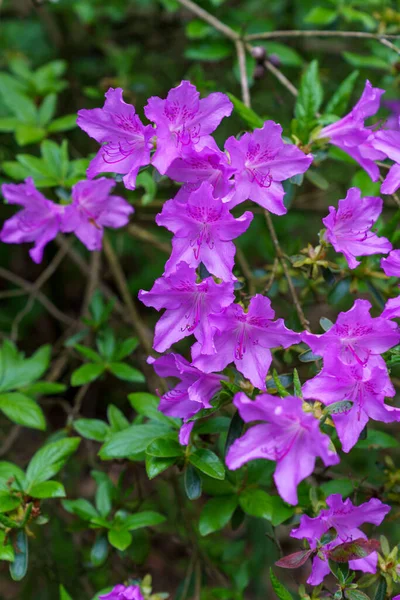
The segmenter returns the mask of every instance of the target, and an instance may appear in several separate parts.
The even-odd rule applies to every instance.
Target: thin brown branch
[[[0,447],[0,456],[2,456],[6,454],[11,448],[17,439],[22,429],[22,427],[18,425],[14,425]]]
[[[239,265],[243,274],[247,281],[248,285],[248,290],[250,295],[252,296],[256,293],[254,278],[245,256],[241,249],[237,247],[236,250],[236,257]]]
[[[101,259],[101,252],[97,251],[92,251],[91,256],[89,270],[89,276],[86,287],[81,312],[81,317],[87,316],[90,302],[93,295],[95,291],[99,284],[100,277]]]
[[[239,67],[242,96],[243,102],[246,106],[250,108],[251,104],[249,88],[247,75],[246,62],[246,49],[244,44],[240,39],[235,42],[237,54]]]
[[[305,330],[310,331],[309,322],[305,316],[299,301],[295,287],[291,278],[284,254],[280,246],[270,214],[265,209],[264,213],[266,222],[274,245],[276,254],[284,272],[292,299],[301,324]]]
[[[296,97],[298,96],[298,90],[281,71],[270,62],[267,59],[264,63],[265,68],[272,73],[293,96]]]
[[[141,240],[151,244],[163,252],[169,254],[171,253],[171,245],[167,242],[163,242],[158,239],[157,236],[135,224],[130,224],[127,228],[128,233],[134,237]]]
[[[195,14],[202,19],[207,22],[217,30],[233,41],[240,40],[240,35],[228,26],[199,6],[191,0],[178,0],[179,3],[186,8],[191,12]]]
[[[271,39],[287,37],[287,38],[304,37],[334,37],[355,38],[374,39],[378,41],[385,39],[385,40],[390,39],[400,40],[400,35],[393,35],[377,34],[366,32],[351,31],[311,30],[278,30],[271,32],[263,32],[252,34],[245,36],[245,41],[252,41],[262,39]]]

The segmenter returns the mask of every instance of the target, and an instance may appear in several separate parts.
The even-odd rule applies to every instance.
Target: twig
[[[243,103],[250,108],[251,104],[248,82],[246,64],[246,50],[245,46],[243,42],[239,40],[235,42],[237,54],[239,66],[240,78],[242,94]]]
[[[67,315],[62,312],[49,300],[45,294],[39,291],[36,295],[36,300],[40,302],[43,306],[54,318],[67,325],[71,325],[75,323],[75,321]],[[30,294],[35,285],[9,271],[1,267],[0,268],[0,277],[1,277],[20,287]]]
[[[382,37],[381,36],[378,40],[381,44],[396,52],[396,53],[400,55],[400,48],[399,48],[394,44],[388,40]]]
[[[164,242],[160,241],[157,237],[150,232],[142,228],[135,224],[130,224],[127,228],[128,233],[134,237],[143,241],[147,242],[151,244],[163,252],[169,254],[171,253],[171,246],[168,242]]]
[[[152,347],[148,330],[143,324],[139,313],[132,298],[122,269],[117,256],[111,244],[106,236],[104,236],[103,245],[106,258],[118,289],[129,313],[130,321],[137,334],[142,345],[145,351],[148,355],[152,355]]]
[[[86,287],[81,312],[81,317],[87,316],[88,311],[90,302],[93,295],[98,285],[101,265],[101,252],[97,251],[93,251],[91,255],[89,270],[89,276]]]
[[[271,72],[294,97],[298,97],[298,91],[294,85],[290,82],[286,76],[269,61],[265,60],[264,64],[267,70]]]
[[[0,456],[2,456],[8,452],[18,437],[20,432],[21,432],[22,427],[18,425],[15,425],[10,431],[8,435],[5,439],[3,443],[0,447]]]
[[[83,400],[89,388],[90,384],[91,383],[87,383],[80,388],[76,395],[74,399],[73,406],[72,410],[69,416],[73,418],[78,416],[81,410]]]
[[[285,37],[336,37],[374,39],[378,41],[385,39],[393,39],[400,40],[400,35],[390,35],[353,31],[308,30],[278,30],[271,32],[263,32],[252,34],[245,36],[245,41],[252,41],[260,39],[271,39]]]
[[[199,6],[190,0],[178,0],[179,3],[193,13],[194,13],[202,19],[207,22],[230,39],[235,42],[240,39],[240,35],[228,26]]]
[[[236,249],[236,257],[240,267],[246,279],[248,284],[249,293],[252,297],[254,295],[256,290],[255,288],[254,277],[248,264],[244,254],[238,246]]]
[[[285,261],[285,257],[280,246],[270,214],[265,210],[264,212],[265,218],[275,249],[276,254],[284,272],[292,298],[298,316],[303,329],[310,331],[309,322],[306,318],[299,301],[296,290],[290,275],[289,270]]]

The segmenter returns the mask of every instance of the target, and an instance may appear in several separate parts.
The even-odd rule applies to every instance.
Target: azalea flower
[[[73,232],[90,251],[101,250],[104,227],[119,228],[127,224],[129,220],[129,215],[133,213],[134,209],[129,203],[119,196],[110,195],[110,191],[115,185],[115,180],[104,178],[94,180],[83,180],[74,185],[72,189],[72,204],[65,206],[61,227],[63,232]]]
[[[381,193],[386,194],[392,194],[398,190],[400,186],[400,131],[388,130],[380,130],[374,134],[373,141],[373,147],[382,152],[386,156],[394,161],[394,163],[389,170],[381,186]]]
[[[165,274],[169,275],[176,270],[178,264],[183,261],[193,267],[197,267],[202,262],[210,273],[226,281],[230,281],[233,277],[232,272],[236,248],[232,240],[239,236],[246,231],[254,216],[249,210],[236,220],[231,214],[226,204],[222,202],[221,198],[214,198],[213,187],[210,182],[204,181],[198,189],[192,193],[185,204],[172,199],[166,202],[161,213],[157,215],[156,220],[157,224],[165,227],[174,233],[172,254],[165,267]]]
[[[111,88],[105,94],[106,100],[103,108],[85,109],[78,111],[77,125],[102,145],[96,156],[91,162],[87,172],[88,177],[92,178],[101,173],[108,172],[124,174],[123,181],[127,189],[135,189],[136,177],[140,167],[150,163],[150,150],[152,146],[151,139],[155,133],[151,125],[143,125],[140,119],[135,113],[135,109],[133,105],[125,103],[123,99],[123,90],[119,88]]]
[[[370,523],[376,525],[380,525],[386,515],[390,511],[391,507],[374,498],[365,503],[355,507],[349,498],[343,502],[341,494],[332,494],[326,500],[329,509],[323,509],[317,517],[313,518],[306,515],[301,516],[299,528],[291,530],[291,537],[299,539],[306,539],[312,549],[316,548],[319,541],[323,535],[333,528],[337,534],[336,538],[320,547],[320,554],[325,555],[324,559],[319,556],[313,558],[312,571],[307,581],[311,586],[319,585],[330,572],[327,556],[328,551],[343,543],[362,538],[367,540],[367,536],[358,528],[365,523]],[[375,573],[377,566],[377,553],[373,552],[365,558],[349,561],[349,569],[354,570],[359,570],[366,573]]]
[[[140,586],[129,586],[127,587],[121,584],[119,584],[112,589],[112,591],[104,595],[100,595],[99,598],[101,600],[144,600],[143,596],[140,589]]]
[[[387,258],[383,258],[380,263],[383,270],[388,277],[394,276],[395,277],[400,277],[400,250],[392,250]]]
[[[60,230],[64,207],[57,204],[45,198],[35,187],[32,178],[27,178],[23,184],[3,184],[1,188],[2,194],[9,204],[15,204],[24,207],[20,211],[4,222],[0,235],[0,240],[5,243],[16,244],[27,242],[34,242],[34,247],[28,252],[35,263],[41,263],[45,246],[56,237]]]
[[[309,167],[313,159],[313,155],[306,155],[294,145],[284,143],[282,139],[282,127],[272,121],[266,121],[261,129],[256,129],[251,133],[246,133],[238,140],[232,136],[225,142],[225,147],[230,156],[231,162],[236,171],[234,179],[235,183],[235,191],[229,205],[234,206],[248,199],[252,200],[264,208],[277,215],[285,214],[287,210],[283,203],[285,193],[281,182],[295,175],[305,172]]]
[[[193,364],[206,372],[219,371],[225,368],[229,363],[233,362],[238,370],[255,386],[265,390],[266,378],[272,359],[271,348],[282,346],[286,348],[298,342],[301,338],[298,334],[286,328],[283,319],[273,321],[275,314],[269,299],[257,293],[251,300],[247,312],[238,304],[233,304],[226,308],[222,314],[210,316],[210,326],[216,330],[214,338],[215,353],[209,356],[203,354],[200,344],[195,344],[192,348]]]
[[[378,236],[370,230],[382,212],[383,202],[380,197],[367,197],[361,198],[361,191],[354,187],[349,189],[345,199],[339,200],[339,206],[337,211],[333,206],[329,206],[329,215],[321,220],[327,228],[325,238],[332,244],[337,253],[342,251],[351,270],[355,268],[361,263],[355,257],[391,252],[392,245],[386,238]]]
[[[159,352],[163,352],[176,342],[193,333],[201,345],[203,352],[209,354],[215,351],[210,316],[216,313],[221,313],[223,309],[231,304],[234,300],[233,283],[229,282],[215,283],[212,277],[205,278],[200,283],[196,283],[196,270],[182,262],[178,264],[176,272],[168,276],[164,276],[156,280],[153,287],[150,291],[140,290],[139,299],[147,306],[151,306],[159,310],[166,308],[165,312],[158,322],[155,329],[154,348]]]
[[[316,458],[320,456],[326,466],[337,464],[340,460],[331,445],[330,438],[319,430],[319,421],[310,413],[305,413],[302,408],[303,401],[299,398],[290,396],[281,398],[267,394],[259,395],[255,400],[251,400],[241,391],[235,395],[233,402],[237,408],[242,419],[247,423],[254,421],[263,422],[248,429],[244,435],[238,439],[231,445],[226,460],[227,466],[233,471],[249,461],[262,458],[277,462],[274,479],[280,496],[287,502],[291,504],[297,504],[298,500],[297,491],[298,484],[313,472]]]
[[[180,85],[170,90],[165,100],[158,97],[151,97],[144,109],[145,114],[148,119],[156,124],[157,148],[153,158],[152,163],[161,174],[165,174],[172,161],[180,156],[184,148],[191,147],[200,150],[206,146],[215,145],[214,141],[210,135],[219,125],[223,117],[229,116],[233,109],[233,105],[227,96],[219,92],[212,93],[202,100],[196,87],[188,81],[182,81]]]

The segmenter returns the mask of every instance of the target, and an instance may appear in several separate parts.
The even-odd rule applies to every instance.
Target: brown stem
[[[240,39],[240,35],[228,26],[199,6],[191,0],[178,0],[179,3],[190,11],[198,16],[202,19],[207,22],[217,30],[224,34],[228,38],[235,42]]]
[[[169,254],[171,253],[171,245],[167,242],[163,242],[158,239],[157,236],[135,224],[130,224],[127,228],[128,233],[134,237],[141,240],[149,243],[163,252]]]
[[[286,76],[269,61],[265,60],[264,64],[265,68],[271,72],[294,97],[298,97],[298,91],[296,87],[290,82]]]
[[[286,37],[336,37],[374,39],[378,41],[385,39],[391,39],[400,40],[400,35],[388,35],[354,31],[306,30],[277,30],[279,31],[267,32],[263,32],[252,34],[245,36],[245,41],[252,41],[260,39],[270,39]]]
[[[235,42],[238,59],[240,75],[241,86],[243,103],[250,108],[251,104],[248,82],[246,64],[246,49],[244,44],[240,39]]]

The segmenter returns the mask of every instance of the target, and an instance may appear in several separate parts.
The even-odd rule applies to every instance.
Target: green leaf
[[[125,458],[138,453],[145,451],[148,445],[155,439],[171,431],[168,427],[160,423],[151,423],[140,425],[132,425],[128,428],[122,431],[112,434],[105,444],[101,448],[99,452],[100,458],[104,460],[116,458]]]
[[[373,182],[367,173],[364,170],[360,170],[352,177],[351,184],[352,187],[358,187],[361,191],[362,196],[379,196],[380,186],[380,182]],[[379,235],[384,235],[381,231]]]
[[[390,63],[382,58],[370,54],[362,55],[356,53],[348,52],[343,52],[343,55],[346,61],[354,67],[357,68],[369,68],[381,70],[385,71],[389,71],[391,67]]]
[[[4,117],[0,118],[0,132],[13,132],[19,124],[19,122],[17,118],[7,117]]]
[[[51,498],[58,498],[65,497],[66,493],[63,485],[56,481],[44,481],[44,482],[34,485],[30,488],[29,494],[34,498],[42,499]]]
[[[399,446],[399,442],[395,438],[389,434],[385,432],[376,430],[368,429],[367,438],[363,440],[358,441],[355,448],[360,449],[383,448],[383,449],[394,448]]]
[[[100,534],[96,539],[96,540],[92,547],[90,555],[90,559],[93,566],[98,567],[104,564],[107,558],[108,554],[109,546],[107,541],[107,537],[103,534]]]
[[[121,410],[114,405],[110,403],[107,408],[107,417],[111,428],[113,432],[122,431],[130,426],[129,422],[124,415]]]
[[[46,429],[46,424],[45,417],[42,410],[36,402],[31,398],[18,392],[12,392],[0,394],[0,410],[13,422],[23,426],[30,427],[35,429],[44,430]]]
[[[61,393],[67,389],[66,385],[60,383],[45,381],[40,381],[23,387],[22,391],[28,395],[51,395]]]
[[[102,363],[103,361],[102,357],[95,351],[91,348],[77,343],[73,346],[75,350],[76,350],[83,356],[92,362],[97,363]]]
[[[43,101],[38,110],[38,121],[39,125],[44,127],[50,122],[54,115],[56,110],[57,97],[54,93],[46,96]]]
[[[244,422],[237,410],[230,423],[225,446],[224,452],[225,458],[232,444],[242,435],[244,424]]]
[[[279,600],[293,600],[293,598],[289,591],[282,585],[275,575],[271,567],[270,570],[270,578],[273,589]]]
[[[27,360],[21,352],[20,354],[14,344],[9,340],[5,340],[0,350],[0,392],[9,391],[22,388],[40,378],[49,366],[51,348],[47,345],[40,348]]]
[[[264,120],[260,117],[250,108],[245,105],[242,101],[237,98],[232,94],[228,93],[229,98],[234,105],[234,109],[247,125],[253,129],[258,128],[262,128],[264,124]]]
[[[53,133],[67,131],[76,128],[76,121],[77,117],[76,114],[68,114],[54,120],[49,124],[48,128],[48,132]]]
[[[304,120],[308,122],[314,119],[322,103],[323,97],[323,89],[319,77],[318,62],[313,60],[302,75],[298,98],[297,99],[295,109],[295,115],[297,119]]]
[[[7,107],[19,120],[21,124],[36,124],[37,120],[37,109],[34,102],[25,95],[16,90],[15,86],[10,86],[10,77],[0,73],[0,94],[4,103]]]
[[[100,377],[104,373],[105,369],[105,364],[90,363],[86,363],[77,369],[72,373],[71,380],[71,386],[80,386],[93,381]]]
[[[213,29],[210,25],[199,19],[192,19],[187,25],[185,30],[186,34],[189,39],[202,39],[208,37],[211,32],[212,34]]]
[[[160,399],[154,395],[144,392],[139,392],[135,393],[128,394],[128,399],[133,408],[138,414],[171,426],[175,428],[180,428],[181,422],[179,419],[168,417],[158,410]]]
[[[167,469],[175,463],[175,458],[157,458],[153,456],[146,455],[145,461],[146,471],[148,478],[151,479],[155,478],[159,474]]]
[[[120,361],[134,352],[138,346],[139,342],[138,338],[132,337],[133,338],[128,338],[122,342],[118,344],[118,346],[114,355],[114,359],[117,361]]]
[[[330,184],[328,180],[324,177],[317,171],[312,169],[308,169],[305,174],[305,177],[316,187],[324,191],[328,189]]]
[[[130,531],[146,527],[149,527],[158,525],[166,520],[164,516],[159,513],[152,511],[144,511],[131,515],[127,516],[123,521],[121,529]]]
[[[119,379],[131,382],[141,383],[145,383],[145,378],[143,374],[137,369],[132,367],[126,363],[118,362],[114,362],[109,365],[108,369]]]
[[[73,426],[76,432],[86,439],[95,440],[93,441],[103,442],[106,438],[110,430],[109,426],[103,421],[98,419],[87,419],[83,418],[77,420],[73,422]]]
[[[247,514],[251,516],[263,518],[270,521],[272,519],[273,509],[273,505],[271,501],[271,496],[262,490],[257,490],[249,488],[241,493],[239,497],[239,503],[243,511]]]
[[[307,23],[315,25],[320,25],[322,26],[331,24],[337,17],[337,11],[318,6],[316,6],[307,14],[304,20]]]
[[[332,494],[341,494],[345,498],[349,496],[353,493],[354,489],[353,483],[348,479],[336,479],[323,483],[319,486],[324,493],[326,497]]]
[[[226,526],[229,522],[238,504],[238,499],[236,495],[230,495],[228,496],[222,496],[213,498],[205,504],[200,515],[199,524],[199,530],[201,535],[204,536],[219,530]]]
[[[16,543],[16,548],[15,557],[14,561],[10,565],[10,572],[11,578],[15,581],[21,581],[25,576],[27,572],[29,556],[29,551],[27,533],[23,530],[19,530],[17,534]]]
[[[298,398],[303,398],[302,387],[298,372],[296,368],[295,368],[293,372],[293,378],[294,392],[295,396],[300,397]]]
[[[108,531],[108,540],[111,545],[118,550],[123,551],[128,548],[132,541],[132,536],[129,531],[125,531],[115,530],[112,529]]]
[[[58,600],[72,600],[72,598],[68,593],[64,587],[63,585],[60,585],[59,591],[60,593],[60,599]]]
[[[355,70],[349,75],[344,80],[339,86],[334,94],[327,104],[325,112],[329,114],[336,115],[340,117],[345,114],[350,99],[357,79],[359,75],[359,71]]]
[[[367,595],[363,592],[357,589],[346,589],[346,592],[345,592],[347,600],[370,600],[369,596]]]
[[[202,490],[202,483],[201,478],[196,469],[192,465],[188,464],[185,470],[184,475],[184,484],[187,497],[191,500],[196,500],[201,496]]]
[[[190,47],[185,50],[184,54],[185,58],[196,61],[202,61],[209,62],[220,61],[232,55],[232,46],[230,42],[223,40],[208,40],[207,42],[197,43],[193,43]]]
[[[15,557],[14,549],[9,540],[6,544],[6,535],[5,531],[1,530],[0,531],[0,560],[4,560],[9,562],[13,562],[15,558]]]
[[[115,489],[111,481],[106,477],[102,482],[98,482],[98,486],[96,491],[95,500],[96,508],[102,517],[107,517],[110,512],[111,513],[113,496],[115,495]]]
[[[374,599],[375,600],[385,600],[386,596],[387,588],[387,583],[385,578],[381,576],[379,580],[379,582],[375,592]]]
[[[225,469],[224,465],[217,455],[210,450],[206,449],[199,449],[192,453],[189,457],[189,462],[202,472],[211,477],[215,479],[221,480],[225,479]]]
[[[41,154],[49,170],[56,179],[61,183],[62,183],[67,175],[69,163],[68,152],[68,144],[65,139],[60,146],[51,140],[44,140],[41,145]]]
[[[47,480],[59,472],[69,458],[77,449],[80,443],[80,438],[65,438],[55,442],[47,444],[37,451],[29,463],[26,473],[26,478],[28,486],[26,491],[29,492],[30,488],[37,484]]]
[[[184,453],[184,447],[181,446],[177,440],[172,438],[166,437],[161,437],[152,441],[146,449],[146,454],[159,458],[172,458],[182,456]]]
[[[147,171],[143,171],[139,173],[136,179],[136,187],[143,187],[145,191],[141,198],[141,205],[145,206],[151,203],[155,197],[157,190],[157,186],[156,182],[151,174]]]
[[[80,498],[82,499],[70,500],[66,500],[62,501],[62,505],[66,511],[75,515],[79,517],[85,521],[89,521],[98,517],[98,513],[94,506],[87,500]]]
[[[16,127],[15,132],[15,136],[17,143],[21,146],[35,143],[40,141],[44,138],[46,134],[46,130],[42,127],[38,126],[25,124],[21,124]]]
[[[25,475],[24,471],[17,466],[12,463],[5,461],[0,461],[0,489],[8,489],[6,484],[9,480],[13,480],[17,479],[20,483],[24,481]]]
[[[0,513],[4,513],[9,512],[17,508],[22,502],[21,498],[12,495],[7,491],[0,490]]]
[[[275,527],[286,521],[288,519],[294,514],[294,508],[285,504],[283,500],[278,496],[271,496],[270,499],[273,508],[272,515],[272,525]]]

